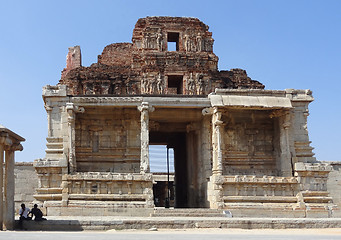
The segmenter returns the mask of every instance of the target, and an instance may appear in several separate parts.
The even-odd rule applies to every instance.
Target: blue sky
[[[282,89],[291,88],[312,90],[315,100],[310,106],[309,125],[310,139],[318,160],[340,161],[341,135],[340,91],[341,87],[340,73],[341,67],[341,1],[286,0],[286,1],[275,0],[201,1],[127,1],[14,1],[0,1],[0,19],[1,23],[0,40],[0,123],[26,138],[23,152],[17,153],[16,161],[30,161],[44,157],[45,141],[47,133],[47,120],[41,96],[42,87],[47,84],[54,85],[58,83],[61,71],[64,67],[68,46],[81,45],[83,66],[87,66],[97,61],[97,57],[106,45],[116,42],[130,42],[133,28],[138,18],[149,16],[182,16],[197,17],[209,26],[215,40],[214,51],[219,58],[219,70],[227,70],[233,68],[244,68],[250,77],[263,83],[267,89]]]

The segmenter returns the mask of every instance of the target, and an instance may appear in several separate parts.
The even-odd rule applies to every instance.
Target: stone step
[[[214,209],[196,208],[168,208],[170,209],[164,208],[156,208],[152,214],[151,213],[151,217],[169,217],[173,216],[184,217],[224,217],[225,215],[223,211],[223,210]]]
[[[23,229],[34,231],[72,231],[95,230],[109,230],[114,229],[118,230],[127,229],[167,229],[212,228],[230,228],[253,229],[275,229],[298,228],[341,228],[341,218],[325,218],[321,219],[315,218],[240,218],[225,218],[183,217],[145,217],[141,218],[133,217],[129,218],[109,217],[76,217],[56,217],[46,216],[48,220],[39,222],[33,221],[23,221]],[[18,230],[18,220],[16,220],[16,227]]]
[[[63,149],[47,149],[44,151],[48,154],[62,154],[63,153]]]

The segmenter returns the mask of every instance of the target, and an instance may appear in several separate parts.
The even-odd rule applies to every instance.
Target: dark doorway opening
[[[187,149],[186,132],[152,132],[151,130],[149,137],[150,141],[150,145],[157,144],[167,145],[170,148],[174,148],[174,171],[175,169],[174,178],[174,185],[173,183],[174,191],[174,208],[185,208],[189,207],[188,200],[188,180],[187,175],[188,171],[187,156]],[[154,195],[159,193],[155,192],[154,191]],[[156,192],[158,187],[155,187]],[[162,189],[162,186],[159,187]]]
[[[182,94],[183,92],[183,76],[181,75],[168,75],[168,89],[170,93],[177,94]]]

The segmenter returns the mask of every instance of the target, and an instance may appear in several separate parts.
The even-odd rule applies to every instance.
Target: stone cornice
[[[96,106],[99,104],[102,106],[136,106],[141,104],[142,102],[142,97],[93,97],[87,96],[81,97],[77,96],[79,97],[70,97],[70,101],[75,104],[85,106]]]
[[[143,102],[147,102],[153,106],[158,107],[173,107],[171,106],[178,107],[199,107],[197,108],[206,107],[210,107],[210,101],[206,98],[199,98],[189,97],[191,98],[181,96],[177,97],[130,97],[124,96],[120,97],[116,97],[84,96],[78,96],[76,97],[70,97],[69,101],[77,105],[86,107],[87,106],[99,106],[97,105],[106,106],[140,106]]]

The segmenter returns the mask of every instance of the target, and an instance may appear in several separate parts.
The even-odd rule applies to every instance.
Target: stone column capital
[[[20,143],[20,142],[14,140],[14,141],[7,135],[9,134],[5,134],[5,135],[0,136],[0,144],[4,146],[4,150],[9,151],[21,151],[23,150],[23,146]]]
[[[202,109],[202,115],[204,116],[208,115],[212,115],[213,113],[213,108],[211,107],[207,108]]]
[[[7,137],[8,135],[8,133],[4,133],[0,134],[0,144],[3,145],[10,145],[12,144],[11,140]]]
[[[141,112],[146,112],[144,111],[152,112],[156,109],[152,106],[148,104],[150,103],[146,102],[142,102],[140,106],[138,106],[138,110]]]
[[[45,103],[44,107],[47,112],[52,111],[53,108],[50,106],[46,104]]]
[[[69,112],[84,113],[85,111],[84,107],[74,105],[74,103],[66,103],[66,111]]]
[[[22,151],[23,150],[23,146],[19,143],[15,143],[11,145],[8,149],[10,151],[14,151],[12,152],[17,151]]]
[[[218,127],[223,125],[223,121],[221,120],[222,114],[221,110],[220,112],[219,109],[216,107],[214,107],[213,112],[213,117],[212,122],[214,125]]]
[[[85,111],[84,107],[76,106],[72,103],[67,103],[66,106],[66,111],[68,115],[68,122],[70,123],[74,121],[75,119],[75,113],[84,113]]]

